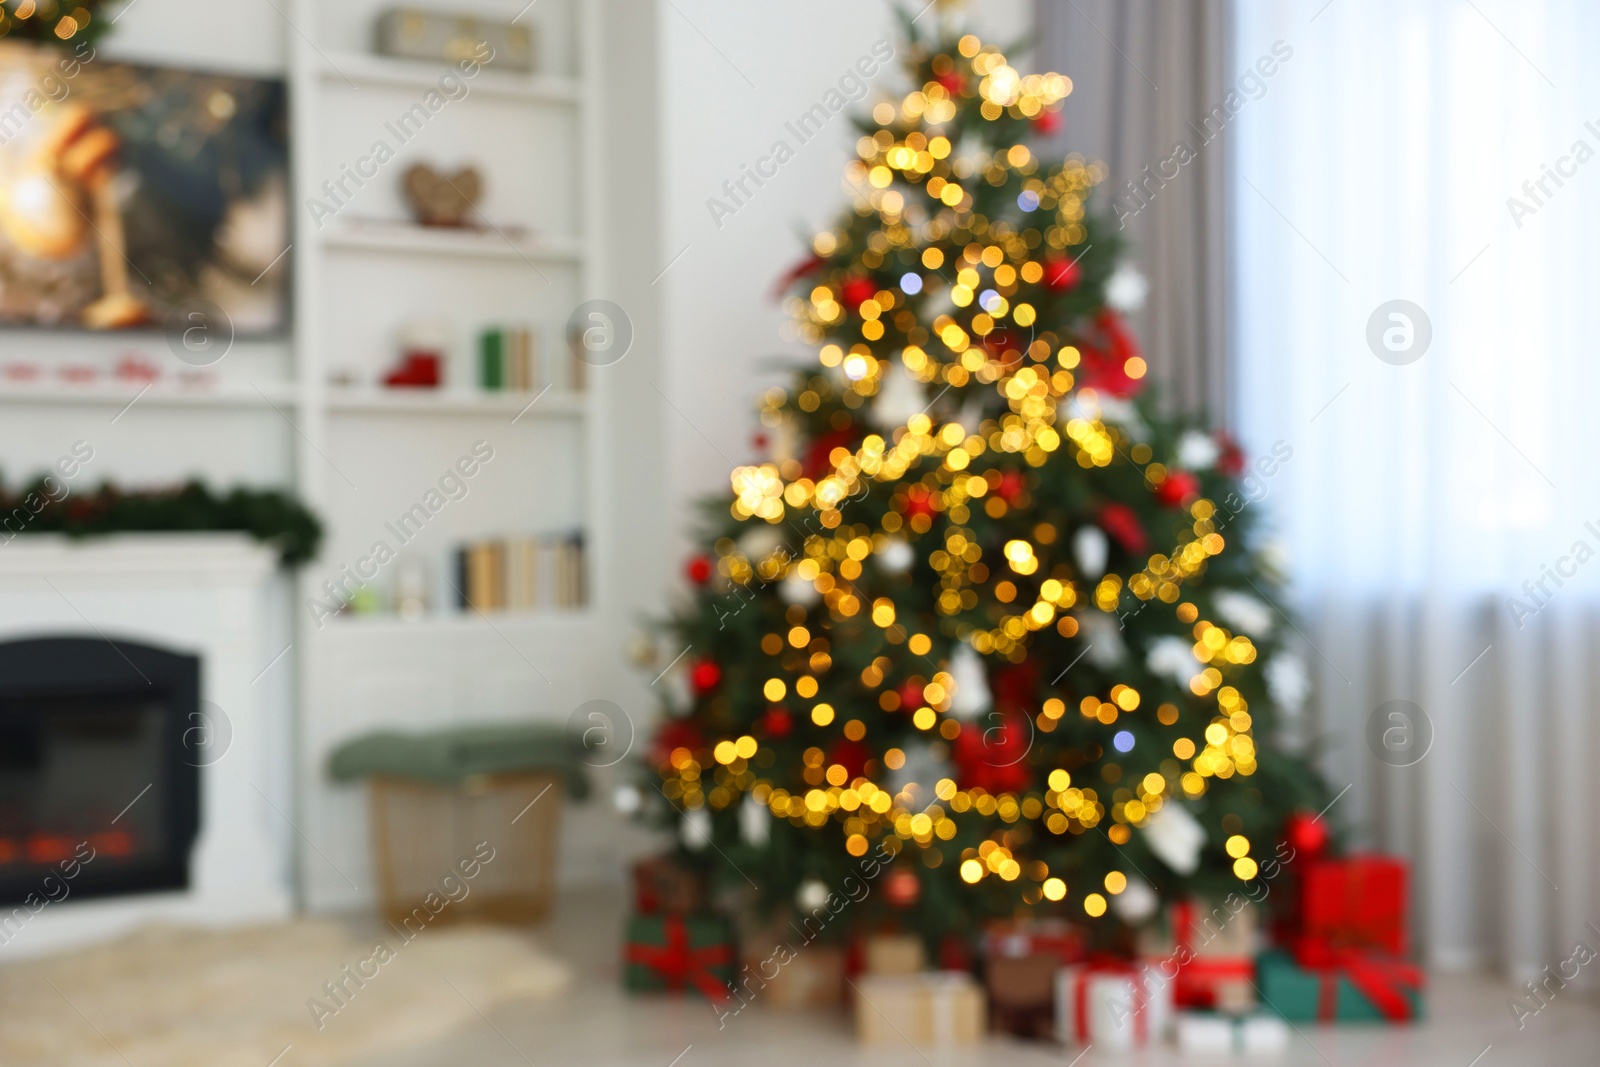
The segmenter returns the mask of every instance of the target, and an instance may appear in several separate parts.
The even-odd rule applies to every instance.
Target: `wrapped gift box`
[[[628,921],[624,954],[624,985],[628,990],[640,992],[695,992],[713,1001],[726,1000],[736,973],[734,942],[731,925],[721,918],[713,916],[692,916],[665,913],[654,915],[633,915]]]
[[[632,866],[632,879],[634,892],[634,910],[641,914],[654,914],[664,912],[686,914],[700,910],[704,902],[701,879],[697,874],[669,856],[658,856],[639,860]]]
[[[1206,1012],[1183,1011],[1175,1016],[1175,1036],[1180,1050],[1189,1055],[1281,1055],[1287,1052],[1290,1041],[1289,1025],[1279,1016],[1263,1014],[1235,1016]]]
[[[1055,955],[1036,954],[1023,956],[1000,956],[989,958],[985,968],[985,985],[988,996],[992,1021],[995,1029],[1021,1037],[1049,1038],[1054,1032],[1054,990],[1056,973],[1061,967]]]
[[[750,964],[748,973],[761,976],[766,982],[760,993],[763,1004],[776,1010],[792,1010],[836,1006],[842,1002],[845,985],[845,952],[842,946],[815,944],[799,946],[793,957],[776,968],[776,975],[770,979],[764,979],[775,967],[770,957]]]
[[[1298,956],[1348,949],[1401,957],[1407,953],[1406,921],[1408,865],[1401,859],[1375,855],[1359,855],[1338,859],[1317,860],[1308,865],[1303,875],[1296,938]]]
[[[1238,1014],[1248,1011],[1255,1006],[1255,957],[1259,947],[1257,907],[1242,897],[1236,898],[1237,907],[1205,901],[1175,901],[1167,907],[1164,924],[1141,935],[1139,945],[1141,957],[1168,959],[1168,972],[1175,970],[1173,998],[1177,1007],[1212,1009]]]
[[[1093,1044],[1105,1050],[1124,1050],[1145,1046],[1166,1034],[1172,1015],[1172,982],[1161,974],[1159,961],[1094,961],[1061,969],[1056,976],[1056,1023],[1059,1036],[1076,1044]]]
[[[863,950],[863,965],[865,973],[875,975],[907,975],[920,973],[926,966],[926,952],[922,939],[912,935],[890,934],[876,934],[866,938]]]
[[[855,980],[857,1039],[868,1045],[900,1044],[907,1041],[920,1046],[946,1046],[978,1043],[986,1029],[984,995],[973,978],[964,972],[925,972],[920,974],[864,975]]]
[[[1351,951],[1331,955],[1318,966],[1308,966],[1283,951],[1264,952],[1258,961],[1258,979],[1263,1001],[1290,1021],[1406,1022],[1422,1018],[1424,1008],[1424,974],[1416,965],[1390,957]]]
[[[1036,956],[1052,956],[1062,966],[1082,962],[1087,953],[1088,938],[1086,928],[1060,919],[998,922],[986,928],[983,939],[983,954],[988,959]]]

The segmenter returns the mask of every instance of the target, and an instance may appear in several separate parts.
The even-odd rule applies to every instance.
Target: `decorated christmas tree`
[[[1030,143],[1055,129],[1072,82],[1060,74],[1020,74],[995,47],[945,29],[925,35],[905,21],[906,91],[873,107],[846,173],[856,199],[785,281],[799,336],[817,356],[760,401],[770,459],[733,470],[730,494],[709,504],[704,554],[688,562],[692,599],[673,618],[665,718],[648,752],[647,806],[678,827],[684,853],[721,883],[809,913],[854,878],[872,888],[853,906],[867,923],[891,915],[931,936],[1022,909],[1066,914],[1106,932],[1146,919],[1164,897],[1231,890],[1261,876],[1291,814],[1321,809],[1324,789],[1302,761],[1274,749],[1273,707],[1304,698],[1304,671],[1285,648],[1273,577],[1251,539],[1242,454],[1226,437],[1173,418],[1139,395],[1147,367],[1119,312],[1142,300],[1143,279],[1120,262],[1117,232],[1093,206],[1103,168],[1080,158],[1042,160]],[[1256,479],[1285,456],[1260,458]]]

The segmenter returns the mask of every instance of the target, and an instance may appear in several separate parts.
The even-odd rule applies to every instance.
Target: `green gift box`
[[[1261,954],[1257,962],[1257,978],[1263,1002],[1290,1021],[1332,1022],[1405,1022],[1420,1019],[1424,1011],[1423,974],[1416,965],[1379,954],[1353,951],[1334,954],[1317,966],[1306,966],[1285,952],[1272,951]]]
[[[666,913],[651,915],[633,915],[628,921],[624,954],[624,986],[629,990],[639,992],[673,992],[694,991],[713,1001],[727,1000],[737,970],[733,931],[730,924],[718,916],[697,916]]]

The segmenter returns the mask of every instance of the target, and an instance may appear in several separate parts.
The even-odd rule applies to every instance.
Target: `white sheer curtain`
[[[1237,427],[1253,453],[1284,441],[1294,456],[1265,487],[1262,503],[1286,551],[1317,685],[1317,720],[1334,786],[1353,785],[1333,809],[1363,842],[1412,855],[1417,865],[1415,927],[1424,956],[1438,966],[1488,964],[1523,976],[1566,957],[1600,917],[1600,852],[1593,817],[1600,804],[1599,670],[1600,546],[1600,202],[1600,5],[1588,0],[1333,0],[1329,4],[1239,1],[1232,31],[1236,67],[1285,41],[1294,55],[1233,121],[1230,204]],[[1384,712],[1370,742],[1369,717],[1394,698],[1420,706],[1432,728],[1431,750],[1418,762],[1381,744],[1383,729],[1410,725]],[[1411,301],[1431,325],[1431,342],[1421,352],[1423,317],[1388,318],[1390,300]],[[1377,352],[1369,343],[1369,324],[1380,308]]]

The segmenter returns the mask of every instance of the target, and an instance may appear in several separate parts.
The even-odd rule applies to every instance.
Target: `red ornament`
[[[953,96],[961,95],[966,87],[962,75],[955,70],[951,70],[936,76],[935,80]]]
[[[922,706],[924,701],[924,687],[920,679],[914,679],[907,680],[899,689],[900,705],[901,709],[914,710]]]
[[[1098,525],[1130,555],[1142,556],[1148,548],[1148,538],[1140,520],[1132,508],[1125,504],[1113,502],[1102,506],[1097,521]]]
[[[914,484],[906,491],[906,503],[904,512],[908,518],[920,515],[932,518],[936,512],[931,493],[926,487],[920,484]]]
[[[1198,478],[1190,472],[1182,470],[1171,470],[1156,490],[1157,499],[1165,506],[1174,508],[1182,506],[1185,502],[1199,495],[1200,485]]]
[[[692,687],[697,694],[703,695],[714,689],[721,682],[722,674],[720,666],[710,659],[701,659],[694,662],[690,670],[690,679]]]
[[[1227,432],[1219,432],[1215,436],[1221,451],[1217,464],[1218,470],[1231,477],[1236,477],[1244,472],[1246,465],[1245,457],[1241,446]]]
[[[1059,112],[1046,110],[1040,112],[1033,122],[1033,128],[1040,135],[1047,136],[1055,134],[1061,129],[1062,121]]]
[[[669,762],[672,751],[678,748],[683,748],[693,752],[703,747],[703,736],[697,726],[691,720],[673,720],[663,724],[654,737],[651,747],[651,759],[658,765],[665,765]]]
[[[803,259],[781,275],[776,281],[770,296],[772,300],[777,300],[797,282],[802,278],[814,273],[823,267],[825,260],[813,254]]]
[[[964,726],[952,745],[951,759],[957,770],[960,783],[964,788],[980,788],[990,793],[1019,792],[1027,787],[1033,775],[1025,760],[1032,742],[1031,722],[1023,712],[996,710],[977,722]]]
[[[703,585],[711,578],[713,571],[713,566],[708,557],[703,555],[694,557],[687,562],[685,569],[687,577],[697,585]]]
[[[856,276],[846,280],[841,287],[842,302],[852,311],[856,310],[867,300],[873,298],[877,291],[877,286],[872,280],[864,277]]]
[[[1022,472],[1014,469],[1008,469],[1000,473],[1000,478],[994,489],[994,493],[1009,505],[1015,505],[1017,501],[1024,493],[1026,489],[1026,480]]]
[[[1284,838],[1295,851],[1297,857],[1315,858],[1321,855],[1329,844],[1330,836],[1326,823],[1316,815],[1306,812],[1295,812],[1289,816],[1284,825]]]
[[[1056,258],[1047,261],[1044,267],[1043,281],[1047,289],[1056,292],[1065,292],[1074,289],[1081,279],[1081,269],[1075,260]]]
[[[1130,376],[1128,363],[1134,359],[1142,359],[1137,343],[1119,315],[1108,309],[1097,316],[1094,333],[1079,341],[1081,359],[1076,375],[1078,385],[1120,398],[1132,397],[1143,388],[1143,370],[1138,378]]]
[[[885,875],[884,884],[885,898],[894,907],[911,907],[920,899],[921,889],[920,879],[914,870],[906,866],[896,866]]]
[[[785,708],[781,706],[771,706],[763,714],[760,725],[762,731],[769,739],[780,740],[788,736],[792,730],[793,722],[791,713]]]
[[[842,739],[833,744],[826,756],[828,764],[837,764],[845,768],[847,780],[853,780],[862,775],[866,764],[871,756],[871,751],[861,742]]]
[[[1039,666],[1036,660],[1029,659],[1017,664],[1009,664],[994,671],[991,684],[994,706],[1000,710],[1025,714],[1028,708],[1036,705],[1036,694],[1039,678]]]
[[[851,446],[855,435],[851,427],[831,431],[816,438],[812,443],[802,463],[802,472],[804,476],[815,481],[828,473],[831,469],[830,455],[835,448]]]

